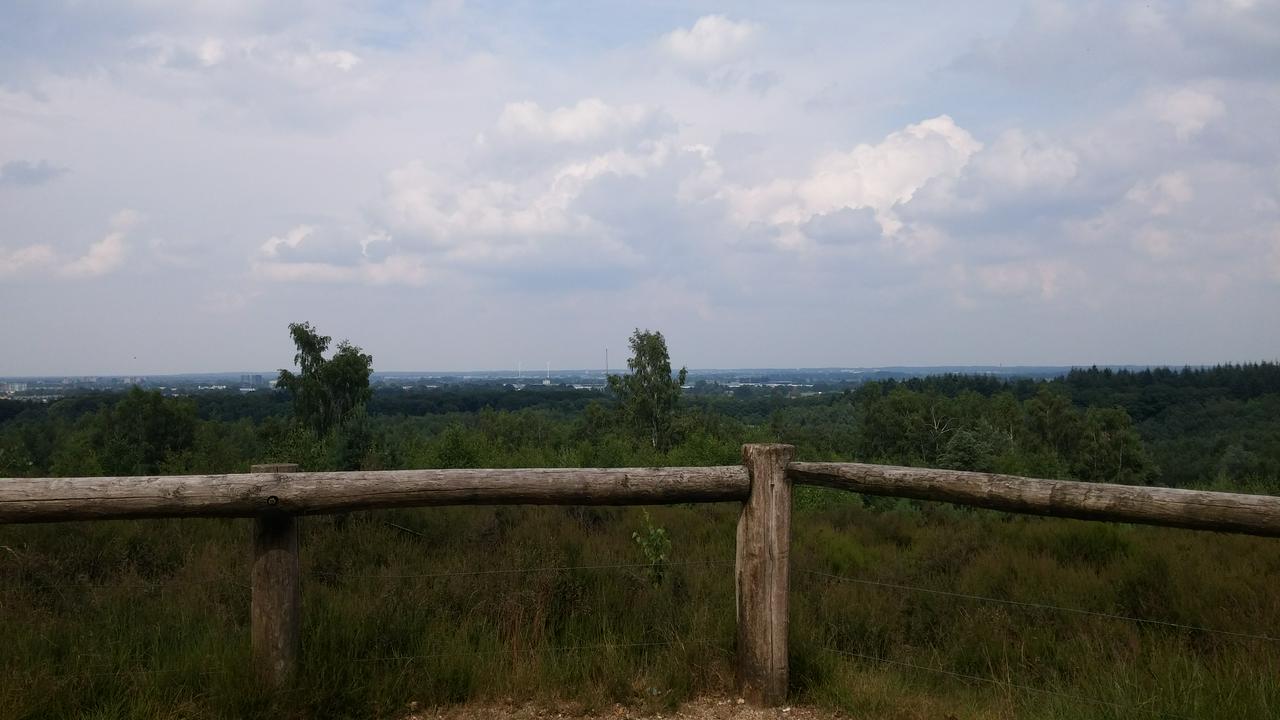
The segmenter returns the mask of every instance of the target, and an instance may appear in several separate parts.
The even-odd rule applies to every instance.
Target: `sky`
[[[591,367],[621,364],[633,328],[662,330],[675,364],[701,368],[991,364],[1195,364],[1280,358],[1280,0],[949,2],[328,2],[220,0],[17,0],[0,4],[0,375],[208,372],[286,367],[294,355],[286,326],[303,320],[372,354],[377,371]]]

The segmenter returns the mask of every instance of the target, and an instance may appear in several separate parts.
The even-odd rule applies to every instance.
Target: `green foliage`
[[[648,511],[643,510],[643,526],[639,530],[632,532],[632,540],[640,549],[648,564],[646,571],[651,584],[656,587],[661,585],[668,570],[668,565],[672,544],[665,528],[654,525]]]
[[[86,457],[80,462],[87,467],[100,466],[102,472],[111,475],[138,475],[159,473],[167,457],[190,449],[195,443],[196,419],[194,406],[190,401],[163,397],[158,391],[145,392],[135,387],[114,405],[102,408],[89,424],[88,444],[80,447],[91,447],[96,458]],[[78,460],[63,453],[55,460],[61,468],[69,468]]]
[[[372,372],[372,357],[346,341],[341,341],[332,357],[326,359],[324,355],[331,341],[331,337],[319,335],[311,323],[293,323],[288,327],[297,351],[294,360],[300,371],[296,374],[281,368],[277,386],[290,392],[293,399],[295,417],[318,436],[324,436],[344,424],[370,398],[369,378]]]
[[[303,671],[295,685],[276,697],[254,684],[249,663],[248,520],[135,521],[0,527],[0,625],[7,629],[0,664],[0,717],[366,718],[403,716],[410,701],[426,707],[515,697],[573,701],[591,709],[626,703],[663,712],[674,701],[733,691],[734,593],[730,568],[669,563],[658,586],[646,571],[586,569],[504,574],[438,574],[632,562],[649,527],[681,539],[682,558],[731,561],[736,508],[712,506],[640,508],[439,508],[354,514],[344,530],[323,522],[303,523]],[[920,507],[876,510],[853,502],[798,508],[792,527],[791,658],[793,700],[906,718],[946,717],[1114,720],[1125,712],[900,667],[834,655],[829,647],[1203,720],[1265,720],[1280,706],[1279,650],[1271,643],[812,576],[809,570],[899,586],[920,587],[1273,635],[1280,633],[1279,567],[1268,539]]]
[[[990,472],[994,470],[995,456],[994,449],[988,439],[975,430],[962,428],[951,434],[943,452],[939,458],[939,465],[944,468],[973,471]]]
[[[1086,413],[1080,436],[1075,468],[1077,477],[1087,481],[1133,484],[1147,483],[1155,474],[1155,468],[1127,414],[1122,408],[1089,408]]]
[[[1239,443],[1231,443],[1224,451],[1218,465],[1218,473],[1220,477],[1237,479],[1243,481],[1255,479],[1262,475],[1264,463],[1259,455],[1246,449]]]
[[[734,608],[730,569],[672,563],[671,538],[680,537],[680,558],[731,560],[736,509],[716,506],[652,508],[451,508],[352,515],[344,529],[325,522],[304,522],[305,668],[296,686],[276,698],[253,685],[248,658],[247,521],[149,521],[0,527],[0,626],[7,630],[0,665],[0,717],[399,717],[410,700],[426,705],[508,697],[563,697],[591,706],[671,701],[730,690]],[[471,388],[379,392],[324,436],[288,417],[284,394],[212,394],[178,400],[147,393],[93,394],[7,411],[0,423],[0,476],[88,475],[134,467],[156,472],[237,472],[256,461],[300,462],[306,470],[351,467],[531,467],[732,464],[744,441],[793,441],[803,460],[869,460],[1115,482],[1166,482],[1252,492],[1280,490],[1280,397],[1266,370],[1239,368],[1160,374],[1082,371],[1048,384],[959,377],[867,384],[854,390],[800,398],[770,390],[690,392],[671,415],[666,448],[600,394],[566,390]],[[1272,718],[1280,704],[1275,644],[819,578],[806,571],[1228,629],[1280,635],[1279,567],[1266,539],[1022,517],[797,487],[793,527],[792,695],[870,716],[1112,719],[1124,713],[832,655],[829,646],[1196,718]],[[639,554],[647,568],[440,577],[439,573],[634,562]],[[555,648],[608,644],[599,651],[570,653]],[[410,655],[411,661],[352,662]]]
[[[675,443],[674,421],[682,387],[687,379],[687,369],[682,367],[677,375],[673,377],[666,341],[660,332],[636,329],[629,341],[632,353],[628,361],[629,375],[611,375],[608,379],[610,389],[618,396],[625,414],[640,435],[647,438],[654,449],[665,451]]]
[[[1059,389],[1045,384],[1025,406],[1025,415],[1028,429],[1032,438],[1045,447],[1064,457],[1073,455],[1080,440],[1081,430],[1081,419],[1068,396]]]

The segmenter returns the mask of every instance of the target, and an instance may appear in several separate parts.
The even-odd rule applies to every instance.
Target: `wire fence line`
[[[390,662],[409,662],[428,659],[470,657],[485,657],[530,655],[538,652],[569,653],[623,649],[686,646],[704,646],[719,647],[721,643],[704,639],[676,640],[623,643],[604,643],[532,647],[521,649],[458,651],[405,655],[351,658],[351,662],[364,664]],[[233,671],[206,666],[201,668],[134,669],[117,669],[41,676],[53,680],[69,680],[114,677],[147,676],[166,674],[224,675]]]
[[[69,680],[93,678],[133,676],[148,676],[164,674],[189,673],[202,676],[223,675],[227,674],[231,671],[220,669],[212,669],[207,666],[203,668],[178,668],[135,670],[120,669],[107,671],[100,671],[42,676],[54,680]]]
[[[311,571],[311,575],[321,577],[339,577],[369,579],[404,579],[524,574],[546,572],[562,572],[584,570],[598,570],[701,566],[732,566],[736,562],[731,560],[699,560],[661,563],[623,563],[580,565],[544,566],[504,569],[397,574],[375,573],[347,573],[324,571]]]
[[[1218,629],[1180,623],[1040,603],[1012,600],[902,584],[883,582],[802,569],[797,572],[835,581],[897,590],[917,592],[974,601],[986,602],[1030,609],[1048,610],[1072,614],[1206,633],[1242,639],[1280,642],[1280,637],[1263,634]]]
[[[1047,604],[1006,599],[904,584],[886,582],[797,568],[796,573],[830,581],[903,591],[915,592],[970,601],[991,603],[1019,608],[1052,611],[1224,636],[1241,639],[1277,642],[1280,638],[1265,634],[1224,630],[1193,625]],[[662,563],[610,563],[538,566],[481,570],[420,573],[352,573],[313,571],[307,574],[317,577],[393,580],[397,579],[496,576],[575,571],[598,571],[668,567],[722,567],[735,565],[735,561],[703,559]],[[661,641],[532,646],[494,650],[435,652],[421,654],[350,658],[353,663],[392,663],[444,658],[534,655],[538,653],[569,653],[680,646],[719,646],[724,644],[704,639],[675,639]],[[1129,705],[987,677],[825,646],[820,650],[851,658],[1003,687],[1018,691],[1058,697],[1070,701],[1108,707],[1121,712],[1139,713],[1182,720],[1191,720],[1185,716],[1136,705]],[[4,589],[54,589],[76,587],[145,590],[172,587],[204,586],[221,583],[249,589],[249,585],[226,578],[208,578],[201,580],[114,583],[84,582],[16,585],[0,585]],[[170,673],[208,675],[227,674],[229,670],[206,668],[170,668],[139,670],[119,669],[106,671],[44,676],[58,680],[157,675]]]
[[[575,645],[548,646],[540,648],[466,651],[356,658],[351,661],[361,663],[392,662],[455,657],[483,657],[509,655],[531,654],[540,650],[556,653],[567,653],[602,650],[699,645],[714,646],[718,644],[709,640],[698,639],[696,640],[676,640],[624,643],[606,643]]]
[[[0,583],[0,590],[18,591],[27,590],[62,589],[73,588],[150,590],[174,587],[193,587],[220,584],[233,586],[248,590],[252,587],[245,582],[229,578],[209,578],[201,580],[170,580],[143,582],[105,582],[83,581],[76,582],[13,584]]]
[[[469,571],[446,571],[426,573],[349,573],[330,571],[312,571],[307,574],[313,577],[371,579],[406,579],[528,574],[534,573],[626,569],[686,567],[701,566],[734,566],[735,560],[696,560],[659,563],[623,563],[545,566]],[[88,580],[72,582],[15,584],[0,582],[0,590],[15,591],[72,588],[149,590],[173,587],[190,587],[217,584],[231,585],[245,589],[252,589],[249,584],[230,578],[209,578],[200,580],[165,580],[145,582],[97,582]]]
[[[1158,717],[1172,718],[1176,720],[1197,720],[1189,716],[1143,707],[1139,705],[1126,705],[1096,698],[1031,686],[993,678],[957,672],[943,668],[915,664],[867,654],[851,652],[828,646],[824,646],[822,650],[834,654],[878,663],[948,676],[953,678],[989,684],[1020,691],[1052,696],[1078,703],[1084,703],[1111,708],[1124,713],[1136,712]]]

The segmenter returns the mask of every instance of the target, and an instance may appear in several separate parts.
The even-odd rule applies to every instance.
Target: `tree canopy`
[[[661,332],[636,329],[629,340],[632,355],[627,364],[631,372],[627,375],[611,375],[608,379],[610,388],[620,399],[623,411],[639,432],[648,437],[653,448],[666,451],[674,442],[674,420],[682,388],[687,378],[687,368],[682,367],[677,375],[673,377],[666,341]]]
[[[319,435],[324,435],[339,427],[354,415],[367,401],[371,394],[369,379],[372,372],[372,356],[345,340],[338,343],[336,352],[329,358],[323,357],[331,341],[329,336],[320,335],[309,322],[290,324],[289,329],[297,351],[293,360],[299,369],[298,374],[286,369],[280,369],[278,387],[288,390],[292,395],[296,419]]]

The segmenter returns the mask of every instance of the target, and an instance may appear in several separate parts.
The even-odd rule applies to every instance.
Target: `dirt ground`
[[[789,706],[767,709],[753,708],[739,699],[720,697],[698,699],[685,704],[673,712],[654,712],[620,706],[588,712],[568,706],[546,706],[511,703],[476,705],[437,709],[411,707],[402,720],[660,720],[842,720],[848,716],[832,711],[800,706]]]

